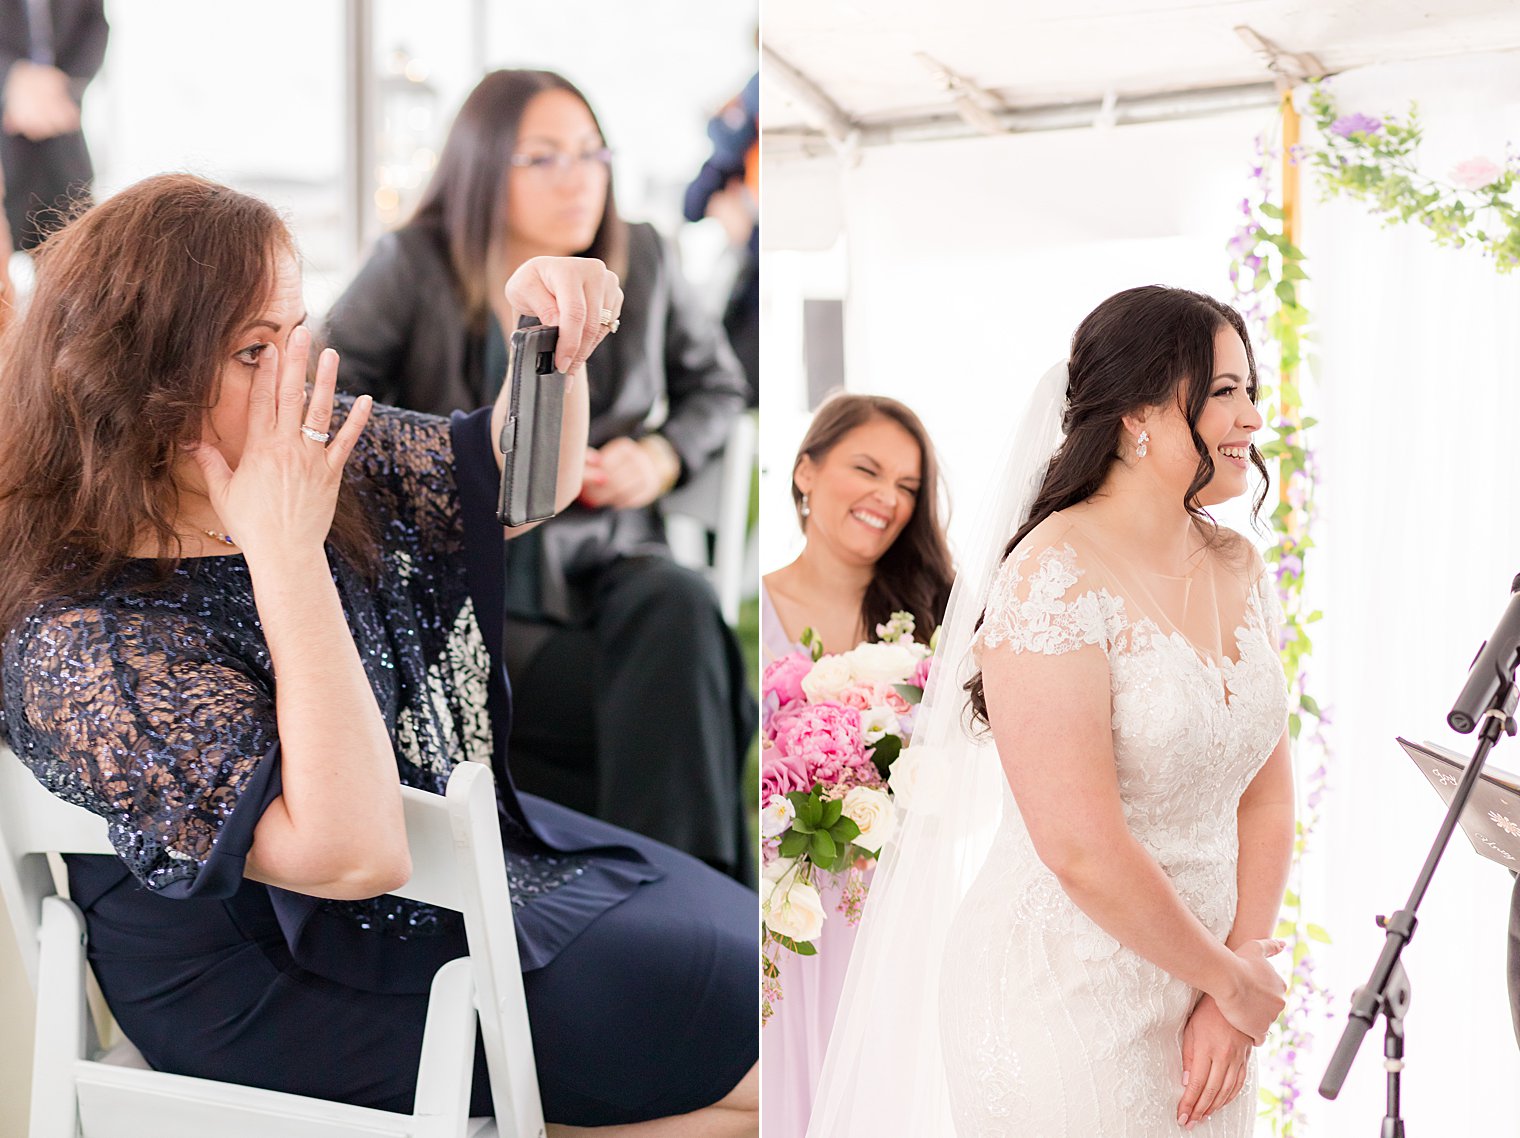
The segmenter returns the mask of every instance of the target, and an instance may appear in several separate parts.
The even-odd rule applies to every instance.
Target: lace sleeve
[[[458,553],[464,541],[455,475],[448,419],[377,404],[350,458],[349,468],[361,480],[365,495],[375,512],[382,545],[389,549],[414,542],[423,556]],[[341,421],[352,406],[352,397],[339,396],[335,410],[334,421]]]
[[[275,755],[278,740],[272,692],[251,670],[218,655],[203,626],[182,616],[140,607],[107,605],[49,608],[26,619],[11,636],[4,650],[6,723],[15,752],[49,791],[108,820],[111,844],[135,877],[151,890],[177,897],[230,894],[242,880],[242,861],[263,806],[279,791]],[[231,830],[237,836],[216,856]],[[246,796],[250,810],[238,810]]]
[[[1000,566],[992,584],[982,626],[973,644],[978,653],[1007,644],[1014,652],[1035,652],[1052,655],[1073,651],[1086,645],[1099,645],[1106,654],[1127,623],[1122,599],[1083,580],[1085,573],[1071,544],[1051,545],[1034,554],[1034,569],[1025,569],[1032,556],[1028,549],[1015,549]]]

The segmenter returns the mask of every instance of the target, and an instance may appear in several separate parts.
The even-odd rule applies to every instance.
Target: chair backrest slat
[[[413,875],[395,894],[463,912],[471,953],[471,969],[501,1135],[542,1136],[543,1123],[500,836],[492,771],[485,764],[463,763],[453,772],[445,797],[403,787],[402,794]],[[33,987],[37,984],[38,936],[43,898],[55,892],[46,853],[112,853],[105,820],[48,793],[10,751],[0,746],[0,876],[0,894],[9,911]]]
[[[0,898],[5,905],[28,978],[34,989],[37,981],[38,943],[42,899],[54,892],[53,878],[46,857],[47,852],[88,853],[112,853],[104,820],[49,793],[10,749],[0,746],[0,854]]]

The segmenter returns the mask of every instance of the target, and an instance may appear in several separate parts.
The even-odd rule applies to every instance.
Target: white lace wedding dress
[[[1058,512],[1034,530],[998,571],[976,646],[981,660],[992,652],[1104,652],[1111,676],[1113,746],[1124,813],[1131,832],[1163,867],[1184,902],[1217,937],[1226,937],[1236,909],[1237,801],[1283,732],[1288,697],[1277,649],[1277,601],[1259,558],[1239,537],[1205,555],[1186,578],[1151,575],[1112,555],[1085,518]],[[1181,1032],[1199,993],[1110,937],[1074,904],[1039,860],[1012,798],[1006,791],[1004,819],[989,856],[954,919],[940,980],[942,1044],[957,1138],[1174,1137],[1181,1086]],[[1191,1133],[1201,1138],[1247,1138],[1257,1109],[1254,1065],[1245,1091]]]

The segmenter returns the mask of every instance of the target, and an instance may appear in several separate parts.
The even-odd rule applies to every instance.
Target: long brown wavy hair
[[[533,97],[548,90],[565,90],[582,101],[604,141],[605,137],[594,111],[580,90],[557,73],[540,70],[497,70],[486,75],[469,94],[451,126],[433,174],[414,213],[405,226],[428,233],[448,259],[456,287],[472,329],[482,330],[490,303],[487,260],[500,248],[506,229],[508,176],[522,114]],[[602,260],[621,277],[626,275],[627,227],[617,212],[610,170],[602,219],[590,246],[574,253]]]
[[[183,444],[200,440],[237,332],[259,313],[272,294],[274,258],[295,251],[291,235],[275,210],[260,200],[192,175],[172,174],[146,179],[120,192],[52,234],[37,250],[34,295],[0,343],[0,638],[43,600],[97,591],[119,573],[149,536],[156,542],[158,581],[172,573],[183,553],[175,529],[180,493],[172,473]],[[373,574],[379,553],[353,486],[345,483],[329,541],[356,566]]]
[[[894,611],[909,611],[915,618],[915,639],[926,643],[942,619],[953,581],[953,567],[940,518],[938,465],[931,439],[917,415],[902,402],[882,396],[862,394],[838,394],[826,400],[818,409],[799,448],[794,464],[792,496],[804,534],[807,528],[801,514],[802,494],[795,481],[795,473],[805,457],[819,464],[847,432],[878,418],[896,422],[918,443],[921,458],[920,489],[912,514],[900,534],[877,561],[861,605],[861,618],[869,639],[876,639],[876,626],[887,622]]]
[[[1195,428],[1209,399],[1215,365],[1214,340],[1221,328],[1233,328],[1244,345],[1248,365],[1247,392],[1254,402],[1259,382],[1251,342],[1242,315],[1221,301],[1199,292],[1153,285],[1130,289],[1111,296],[1084,318],[1074,334],[1069,361],[1065,439],[1052,457],[1027,519],[1001,555],[1005,559],[1025,536],[1054,512],[1074,506],[1097,493],[1119,453],[1123,417],[1138,410],[1176,402],[1184,410],[1199,463],[1181,502],[1210,541],[1218,537],[1218,527],[1197,498],[1214,478],[1215,460]],[[966,684],[973,720],[988,724],[982,672],[978,670]],[[1255,519],[1269,492],[1266,464],[1253,444],[1248,457],[1263,479],[1251,509]]]

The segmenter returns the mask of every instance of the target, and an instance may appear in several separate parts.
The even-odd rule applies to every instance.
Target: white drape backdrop
[[[1315,628],[1312,692],[1334,712],[1332,793],[1307,866],[1307,904],[1335,941],[1316,950],[1320,977],[1338,993],[1334,1019],[1321,1023],[1300,1075],[1314,1136],[1376,1134],[1383,1111],[1381,1031],[1369,1036],[1340,1100],[1326,1104],[1313,1093],[1342,1027],[1347,993],[1366,978],[1382,940],[1372,916],[1401,906],[1439,820],[1439,802],[1392,740],[1396,733],[1470,750],[1443,722],[1473,655],[1496,621],[1520,562],[1520,362],[1520,276],[1503,278],[1476,251],[1435,248],[1419,226],[1384,229],[1357,204],[1320,202],[1308,176],[1304,234],[1320,376],[1308,393],[1323,476],[1321,520],[1309,566],[1312,602],[1328,614]],[[895,395],[919,410],[939,448],[958,520],[975,516],[995,448],[1034,381],[1064,350],[1077,320],[1107,294],[1152,281],[1228,295],[1224,243],[1235,226],[1253,137],[1272,117],[1263,111],[1196,122],[872,150],[839,177],[849,259],[846,328],[849,387]],[[1432,887],[1406,960],[1413,982],[1403,1109],[1413,1134],[1514,1133],[1520,1128],[1520,1057],[1510,1026],[1502,960],[1510,877],[1458,838]],[[1513,55],[1369,69],[1334,81],[1343,111],[1403,113],[1415,97],[1428,126],[1427,167],[1435,175],[1480,152],[1500,162],[1520,115],[1520,59]],[[763,568],[782,564],[795,544],[785,485],[805,417],[795,376],[767,376]],[[770,241],[784,234],[789,184],[817,185],[781,161],[767,165],[765,198]],[[1495,763],[1520,771],[1520,741],[1505,741]],[[1221,518],[1242,528],[1239,510]]]

